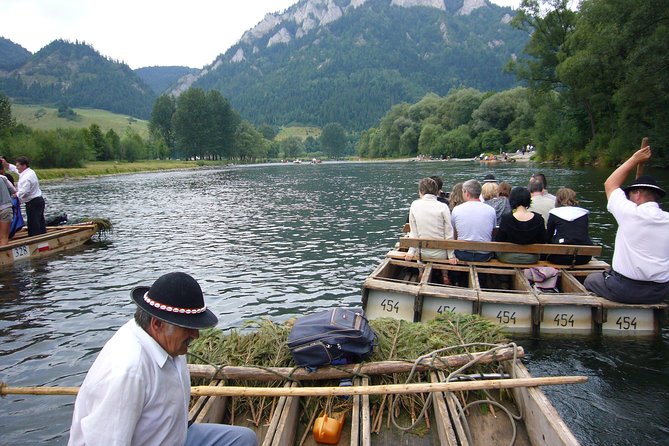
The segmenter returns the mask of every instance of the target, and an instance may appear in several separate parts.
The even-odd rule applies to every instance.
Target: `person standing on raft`
[[[661,303],[669,294],[669,213],[660,209],[658,201],[667,194],[652,177],[645,175],[639,176],[629,187],[621,188],[622,184],[633,169],[649,160],[651,156],[651,148],[647,145],[636,152],[610,175],[604,184],[606,194],[608,201],[607,207],[618,223],[611,270],[589,274],[584,283],[586,289],[612,301],[633,304],[648,304]]]

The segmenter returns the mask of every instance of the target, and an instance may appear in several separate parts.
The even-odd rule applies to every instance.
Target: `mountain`
[[[375,124],[394,103],[415,102],[429,91],[444,95],[452,88],[466,86],[484,90],[500,90],[515,86],[514,76],[503,73],[503,66],[524,47],[529,36],[510,27],[513,10],[492,4],[485,0],[302,0],[281,13],[269,14],[257,26],[246,32],[238,42],[198,74],[185,76],[171,92],[176,95],[191,86],[219,90],[243,117],[254,122],[280,125],[298,123],[321,126],[330,122],[338,122],[350,129],[360,130]]]
[[[136,69],[134,71],[154,92],[160,94],[164,92],[170,87],[174,85],[178,80],[184,76],[197,74],[200,70],[198,69],[180,66],[169,66],[165,67],[161,66],[155,66]]]
[[[92,47],[84,43],[56,40],[29,57],[22,65],[0,76],[0,89],[15,100],[28,103],[40,103],[65,104],[71,107],[84,107],[97,108],[117,113],[130,115],[140,118],[149,118],[156,95],[126,64],[104,57]]]
[[[6,38],[0,36],[0,72],[13,70],[19,67],[25,63],[31,55],[31,54],[28,50]]]

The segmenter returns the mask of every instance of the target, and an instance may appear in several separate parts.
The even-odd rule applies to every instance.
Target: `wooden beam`
[[[399,239],[400,248],[408,248],[437,249],[481,251],[492,252],[504,252],[546,254],[581,255],[585,255],[596,256],[601,254],[602,250],[602,246],[578,245],[552,244],[536,244],[522,245],[504,242],[477,242],[462,240],[445,240],[423,239],[403,237]]]
[[[216,378],[230,380],[242,380],[273,381],[282,380],[288,376],[297,381],[331,380],[354,377],[356,371],[361,375],[378,375],[410,372],[413,366],[413,362],[403,361],[384,361],[377,362],[363,363],[361,367],[357,364],[342,365],[336,368],[324,367],[320,368],[315,372],[309,372],[303,368],[294,369],[289,367],[269,368],[264,368],[233,366],[228,366],[218,369],[212,365],[194,364],[188,364],[191,377],[214,379],[214,374],[218,371]],[[437,358],[433,361],[429,359],[423,360],[417,367],[416,371],[425,371],[429,369],[429,364],[433,362],[433,368],[442,369],[460,367],[477,357],[481,357],[480,362],[484,364],[495,361],[499,362],[514,359],[514,348],[505,348],[499,350],[493,355],[487,352],[446,356]],[[521,358],[525,355],[522,347],[517,347],[515,352],[516,358]]]

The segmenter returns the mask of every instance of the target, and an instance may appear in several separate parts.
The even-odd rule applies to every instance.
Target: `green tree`
[[[111,147],[109,146],[108,142],[105,138],[99,125],[94,123],[90,125],[89,130],[90,143],[92,148],[95,155],[96,160],[103,161],[110,160],[112,157]]]
[[[169,148],[174,148],[175,144],[173,121],[173,117],[176,111],[176,101],[172,95],[160,95],[154,103],[149,124],[149,129],[152,135],[157,139],[158,137],[162,139]]]
[[[531,33],[531,37],[524,49],[524,53],[530,57],[523,57],[508,64],[508,69],[514,71],[518,77],[527,81],[530,87],[545,91],[558,87],[561,83],[557,70],[561,58],[565,57],[565,43],[575,28],[577,17],[577,13],[569,8],[570,0],[522,0],[515,16],[511,23],[515,27],[524,31]]]
[[[120,138],[118,134],[112,129],[109,129],[105,134],[105,138],[112,154],[112,158],[120,161],[123,157]]]
[[[216,90],[210,90],[206,94],[207,120],[208,124],[205,144],[208,148],[209,153],[220,156],[230,156],[233,150],[235,132],[241,120],[238,115],[232,108],[227,100]]]
[[[129,131],[126,135],[121,142],[122,151],[124,155],[125,160],[132,163],[136,161],[145,157],[146,149],[144,142],[140,136],[137,133]]]
[[[267,143],[260,132],[250,123],[246,121],[242,121],[238,126],[236,130],[234,139],[235,143],[234,147],[236,156],[238,156],[240,160],[248,160],[253,161],[262,158],[266,158],[268,149]]]
[[[16,125],[15,120],[12,115],[11,105],[11,101],[4,93],[0,92],[0,136],[7,132]]]
[[[273,126],[268,124],[262,124],[258,129],[266,140],[272,141],[279,133],[279,129],[277,126]]]
[[[173,117],[173,124],[175,135],[176,147],[186,158],[198,157],[203,158],[210,147],[208,136],[210,121],[206,103],[206,96],[204,90],[197,88],[190,88],[179,96],[177,100],[177,107]]]
[[[301,139],[293,136],[282,140],[279,145],[280,149],[283,154],[283,159],[291,159],[300,157],[304,152],[304,145]]]
[[[330,157],[332,158],[343,155],[346,146],[347,139],[346,132],[342,125],[338,123],[328,123],[322,130],[320,138],[320,142],[324,152]]]

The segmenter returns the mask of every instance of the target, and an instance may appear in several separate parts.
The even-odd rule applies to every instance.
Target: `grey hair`
[[[528,188],[530,193],[542,192],[544,189],[544,185],[542,181],[540,179],[536,178],[532,178],[529,183]]]
[[[476,179],[471,179],[464,182],[462,187],[464,192],[468,193],[472,197],[478,198],[481,194],[482,186]]]
[[[141,308],[137,306],[137,309],[134,315],[134,319],[138,326],[142,328],[143,330],[148,332],[148,328],[150,324],[152,317],[154,317]]]

